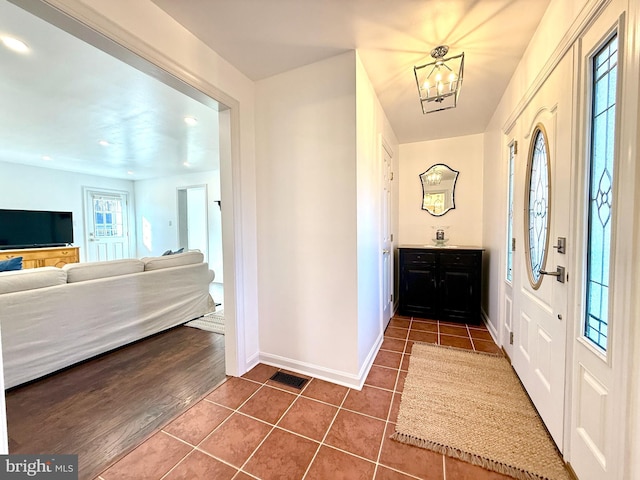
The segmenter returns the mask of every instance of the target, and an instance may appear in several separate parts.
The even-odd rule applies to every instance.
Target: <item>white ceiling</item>
[[[151,0],[254,81],[261,79],[356,48],[400,144],[483,132],[550,0]],[[141,179],[218,168],[218,112],[7,2],[0,0],[0,35],[13,35],[30,45],[31,53],[22,56],[0,46],[0,160],[121,178]],[[429,51],[440,44],[450,45],[450,56],[465,51],[465,74],[458,108],[426,115],[421,113],[412,66],[430,61]],[[199,119],[197,126],[191,128],[182,121],[187,114]],[[102,139],[111,143],[106,148],[97,143]]]
[[[505,89],[550,0],[179,0],[151,0],[254,81],[258,80],[353,49],[358,49],[365,68],[400,143],[407,143],[483,132]],[[432,61],[429,53],[435,46],[448,44],[450,56],[465,52],[464,84],[457,109],[422,115],[412,66]]]
[[[0,0],[0,35],[11,35],[29,44],[30,53],[20,54],[9,50],[0,43],[0,161],[11,162],[116,178],[141,179],[218,169],[218,111],[183,94],[115,58],[5,1]],[[195,117],[199,122],[194,126],[188,126],[184,121],[185,115]],[[99,145],[101,139],[110,142],[108,146]]]

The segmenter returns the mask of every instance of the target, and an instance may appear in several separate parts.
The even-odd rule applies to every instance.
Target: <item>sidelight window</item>
[[[592,84],[591,89],[592,102],[590,119],[591,137],[591,145],[589,159],[589,187],[587,250],[586,317],[584,327],[584,336],[602,350],[607,350],[608,329],[612,206],[614,194],[613,176],[615,145],[617,74],[618,41],[615,35],[596,53],[592,60],[591,71]]]

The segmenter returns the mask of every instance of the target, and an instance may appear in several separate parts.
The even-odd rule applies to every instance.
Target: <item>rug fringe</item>
[[[438,443],[416,437],[396,431],[389,437],[393,440],[410,445],[431,450],[441,454],[467,462],[495,472],[513,477],[519,480],[555,480],[545,476],[540,476],[534,473],[519,469],[515,467],[464,451]]]

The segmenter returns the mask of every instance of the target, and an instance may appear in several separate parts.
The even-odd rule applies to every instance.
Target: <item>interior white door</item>
[[[566,275],[553,276],[557,266],[567,267],[567,255],[553,248],[559,237],[568,238],[569,232],[571,148],[571,129],[572,107],[571,98],[572,56],[568,55],[560,63],[519,119],[521,159],[516,169],[514,205],[514,236],[519,247],[513,260],[519,264],[514,270],[513,295],[513,313],[514,343],[511,362],[559,449],[563,449],[564,430],[565,368],[567,324],[567,285],[556,280],[566,281]]]
[[[381,294],[382,302],[383,329],[387,327],[391,317],[393,308],[393,278],[392,280],[393,271],[391,225],[391,207],[392,155],[389,149],[382,140],[382,146],[381,150],[382,156],[382,260],[382,290]]]
[[[85,189],[85,220],[87,261],[102,261],[129,258],[128,197],[127,192],[107,191]]]
[[[178,198],[178,231],[179,235],[178,242],[180,247],[191,250],[198,250],[203,253],[206,263],[209,259],[209,233],[207,189],[206,185],[192,186],[177,189]]]

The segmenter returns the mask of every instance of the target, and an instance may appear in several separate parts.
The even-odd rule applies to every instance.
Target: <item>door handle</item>
[[[387,254],[391,252],[387,249],[383,249],[382,252],[383,254]]]
[[[539,270],[539,273],[543,275],[555,276],[557,281],[561,283],[565,283],[565,268],[562,266],[557,266],[557,268],[555,272],[550,272],[543,270]]]

